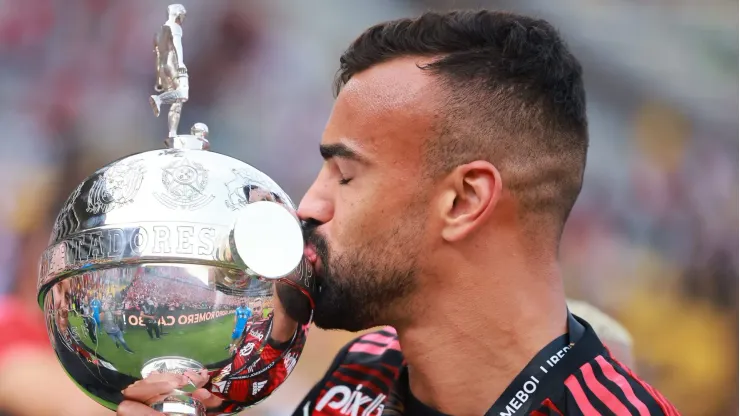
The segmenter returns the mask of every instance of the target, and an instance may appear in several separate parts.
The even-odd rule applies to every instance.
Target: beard
[[[392,231],[387,239],[380,239],[340,253],[333,252],[326,239],[314,228],[307,228],[305,234],[307,243],[312,244],[321,262],[322,267],[317,276],[319,286],[315,301],[314,322],[317,327],[324,329],[340,329],[354,332],[382,325],[392,325],[403,303],[399,302],[413,292],[416,285],[416,260],[418,256],[418,247],[414,234],[404,236],[401,230],[421,230],[413,227],[400,227]]]

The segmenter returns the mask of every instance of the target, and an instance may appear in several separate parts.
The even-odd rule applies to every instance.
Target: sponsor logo
[[[288,353],[283,359],[284,365],[288,375],[292,372],[294,368],[297,363],[298,355],[295,353]]]
[[[239,355],[243,357],[249,356],[254,350],[255,344],[253,343],[248,343],[240,350]]]
[[[260,331],[255,330],[251,330],[249,333],[249,335],[256,338],[260,341],[262,341],[264,336],[264,334]]]
[[[363,416],[381,416],[384,409],[383,403],[387,397],[383,394],[380,394],[375,397],[365,394],[362,390],[364,386],[360,383],[353,391],[349,386],[339,385],[335,386],[328,390],[326,394],[316,403],[315,411],[322,412],[326,408],[335,410],[335,413],[340,415]]]
[[[264,387],[267,383],[266,379],[265,381],[257,382],[253,383],[252,386],[252,394],[253,396],[258,394]]]

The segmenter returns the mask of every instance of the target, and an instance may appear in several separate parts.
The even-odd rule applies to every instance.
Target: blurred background
[[[333,102],[331,87],[341,51],[365,28],[380,21],[415,15],[429,9],[480,7],[517,11],[543,17],[559,28],[585,67],[592,142],[584,189],[567,228],[562,253],[569,297],[588,301],[621,321],[634,337],[638,373],[662,391],[686,416],[738,415],[738,3],[730,0],[518,0],[514,1],[324,0],[315,3],[296,0],[184,0],[189,16],[184,25],[185,60],[190,73],[190,100],[184,107],[181,131],[199,120],[210,126],[212,150],[244,160],[273,177],[298,202],[322,164],[316,147]],[[19,390],[32,390],[42,400],[56,390],[69,392],[53,414],[68,414],[90,400],[75,389],[55,361],[48,341],[31,342],[29,334],[44,333],[41,314],[34,301],[37,261],[50,236],[51,224],[66,197],[84,177],[121,156],[162,147],[167,118],[154,119],[147,101],[154,82],[152,35],[166,19],[166,0],[0,0],[0,230],[0,352],[0,407],[14,416],[33,415],[18,408]],[[284,387],[247,415],[287,415],[328,366],[336,351],[354,335],[313,329],[301,362]],[[25,311],[9,330],[2,322]]]

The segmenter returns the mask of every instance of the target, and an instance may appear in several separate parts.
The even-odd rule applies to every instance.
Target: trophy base
[[[204,405],[197,400],[189,396],[177,394],[166,397],[165,399],[150,406],[155,410],[163,413],[168,416],[206,416],[206,409]]]
[[[161,412],[168,416],[206,416],[206,409],[204,405],[197,400],[188,395],[197,389],[192,383],[183,387],[161,401],[150,405],[155,410]],[[146,378],[153,373],[165,373],[182,374],[188,371],[192,371],[197,373],[205,368],[202,364],[194,360],[183,357],[173,356],[166,356],[152,359],[145,363],[141,372],[142,378]]]

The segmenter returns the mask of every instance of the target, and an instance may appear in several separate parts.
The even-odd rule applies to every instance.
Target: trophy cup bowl
[[[123,399],[122,391],[136,381],[158,374],[173,373],[191,375],[191,382],[150,406],[169,415],[206,415],[206,409],[188,394],[201,387],[223,400],[219,409],[209,409],[207,414],[230,414],[258,403],[272,393],[289,375],[301,354],[312,315],[314,285],[311,268],[303,256],[303,238],[292,200],[274,181],[258,170],[238,160],[207,150],[206,127],[197,123],[191,135],[174,137],[171,148],[136,154],[114,162],[91,175],[72,192],[55,221],[50,243],[39,264],[38,301],[43,309],[51,342],[63,367],[78,386],[98,402],[113,410]]]

